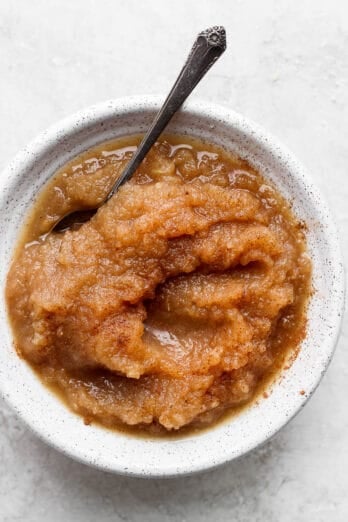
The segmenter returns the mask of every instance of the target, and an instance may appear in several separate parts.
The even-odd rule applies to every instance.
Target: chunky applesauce
[[[138,138],[127,138],[92,149],[61,169],[43,190],[24,228],[7,280],[7,303],[17,352],[33,366],[45,383],[57,390],[69,406],[89,423],[97,422],[109,427],[135,426],[141,430],[164,433],[190,426],[205,426],[255,397],[260,387],[290,353],[296,353],[305,334],[307,304],[311,289],[311,263],[307,254],[303,225],[297,221],[288,204],[272,185],[246,162],[212,145],[172,136],[156,144],[131,180],[88,222],[60,233],[50,232],[53,224],[70,210],[98,206],[135,150]]]

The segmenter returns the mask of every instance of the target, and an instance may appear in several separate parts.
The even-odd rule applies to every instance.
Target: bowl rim
[[[267,150],[275,151],[288,166],[295,179],[299,178],[309,190],[316,207],[320,208],[321,215],[325,215],[328,234],[326,238],[336,256],[332,263],[335,274],[336,291],[332,306],[337,313],[337,319],[330,339],[327,344],[327,357],[316,377],[310,390],[298,400],[290,415],[275,426],[266,438],[260,438],[256,435],[254,443],[229,458],[214,459],[214,455],[194,465],[184,462],[180,469],[176,467],[161,468],[160,472],[144,470],[138,465],[132,469],[128,468],[102,465],[68,449],[56,443],[49,432],[42,432],[32,423],[28,412],[18,410],[14,397],[4,392],[0,372],[0,396],[16,411],[18,415],[36,435],[54,448],[78,461],[103,470],[131,476],[146,477],[170,477],[194,473],[217,467],[243,455],[260,446],[272,437],[300,411],[314,392],[327,368],[332,357],[338,340],[344,307],[345,280],[338,231],[325,200],[307,172],[290,151],[273,136],[251,120],[224,106],[206,101],[190,102],[184,104],[183,110],[193,115],[204,116],[212,116],[226,121],[231,127],[240,128],[263,148]],[[102,102],[83,109],[61,120],[41,133],[22,150],[3,171],[0,177],[0,195],[8,188],[13,178],[28,162],[28,152],[39,156],[49,144],[57,145],[58,138],[78,131],[86,126],[95,124],[116,110],[121,111],[125,114],[142,109],[156,110],[164,99],[160,96],[142,96],[128,96]]]

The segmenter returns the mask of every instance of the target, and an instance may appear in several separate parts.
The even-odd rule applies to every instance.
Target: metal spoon
[[[187,60],[169,94],[139,146],[125,168],[125,170],[117,180],[103,203],[104,204],[111,198],[122,184],[129,180],[169,122],[198,83],[214,63],[226,49],[226,34],[225,29],[221,26],[214,26],[200,33],[195,41]],[[54,231],[63,231],[72,226],[77,224],[81,224],[88,220],[95,214],[99,207],[92,209],[77,211],[70,213],[57,222],[53,228]]]

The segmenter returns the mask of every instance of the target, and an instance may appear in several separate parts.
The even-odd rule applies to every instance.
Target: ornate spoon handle
[[[224,28],[220,26],[210,28],[200,33],[195,42],[185,64],[162,107],[156,116],[151,126],[120,177],[118,179],[110,192],[107,199],[110,199],[120,186],[130,178],[172,118],[195,87],[210,68],[226,49],[226,33]]]

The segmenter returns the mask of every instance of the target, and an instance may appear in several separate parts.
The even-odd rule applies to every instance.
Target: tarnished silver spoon
[[[100,206],[106,203],[115,193],[121,185],[131,178],[135,171],[174,115],[178,110],[195,87],[210,68],[226,49],[226,34],[225,29],[221,26],[214,26],[200,33],[195,41],[187,60],[162,107],[156,116],[149,129],[121,175],[116,181],[104,202],[96,208],[86,210],[76,211],[70,213],[57,222],[53,228],[54,231],[63,231],[75,224],[82,224],[91,218],[96,212]]]

